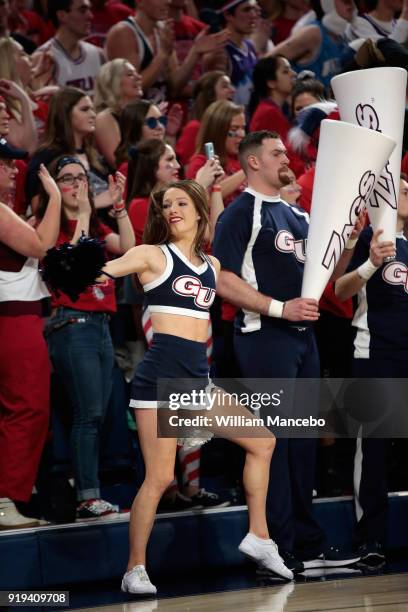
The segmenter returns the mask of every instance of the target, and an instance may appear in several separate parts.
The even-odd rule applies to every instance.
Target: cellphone
[[[208,142],[204,144],[204,149],[206,158],[208,159],[212,159],[215,155],[214,145],[212,142]]]

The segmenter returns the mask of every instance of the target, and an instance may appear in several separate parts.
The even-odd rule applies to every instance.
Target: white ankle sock
[[[134,566],[130,569],[132,570],[127,570],[126,573],[130,573],[131,572],[137,568],[140,567],[144,569],[145,569],[145,566],[142,564],[138,564]]]
[[[269,539],[265,539],[261,538],[250,532],[247,534],[253,539],[254,539],[257,544],[264,545],[270,545],[272,541],[269,537]]]

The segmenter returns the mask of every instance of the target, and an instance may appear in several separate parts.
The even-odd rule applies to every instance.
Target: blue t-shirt
[[[404,361],[408,359],[408,242],[402,233],[397,235],[395,260],[384,264],[380,267],[357,294],[357,307],[352,324],[357,330],[354,345],[354,358],[384,358],[396,361]],[[373,232],[370,226],[363,231],[356,246],[348,271],[355,270],[368,259],[370,244]]]
[[[309,218],[307,213],[282,201],[280,197],[266,196],[247,188],[220,216],[216,226],[213,253],[220,260],[222,269],[235,273],[257,290],[266,295],[281,301],[287,301],[300,296],[304,264]],[[240,310],[235,320],[236,330],[246,333],[277,325],[287,325],[288,321],[273,318],[244,310]]]
[[[226,41],[225,49],[228,55],[230,64],[230,73],[231,81],[235,88],[234,101],[237,104],[247,106],[249,102],[253,87],[252,76],[253,70],[258,60],[257,54],[254,46],[252,42],[246,39],[243,41],[244,49],[240,49],[231,41]]]
[[[329,87],[331,79],[341,71],[342,67],[350,61],[353,57],[355,52],[348,44],[346,40],[342,38],[335,40],[330,36],[329,32],[321,22],[317,21],[309,25],[315,25],[320,29],[322,40],[318,55],[314,59],[304,63],[293,64],[293,68],[298,72],[305,70],[309,70],[315,73],[315,78],[321,81],[325,87]]]

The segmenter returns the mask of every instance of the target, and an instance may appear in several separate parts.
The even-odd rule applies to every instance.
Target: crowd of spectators
[[[286,146],[291,170],[291,182],[282,191],[282,198],[291,205],[310,211],[320,121],[326,116],[339,118],[329,79],[342,72],[380,66],[408,67],[408,0],[223,0],[218,2],[189,0],[0,0],[0,200],[25,226],[20,240],[41,240],[41,232],[52,212],[47,201],[59,200],[59,231],[52,231],[42,246],[23,248],[4,230],[12,220],[0,209],[0,322],[24,312],[17,305],[31,300],[41,302],[54,383],[64,395],[72,415],[70,429],[72,471],[76,492],[76,517],[83,519],[117,514],[119,507],[102,499],[98,471],[103,425],[112,390],[115,355],[127,383],[148,342],[150,328],[141,293],[130,276],[115,287],[112,281],[85,291],[75,303],[64,294],[48,296],[44,285],[35,293],[7,294],[7,274],[22,272],[29,261],[42,259],[47,247],[65,242],[77,243],[82,233],[103,238],[110,258],[142,242],[151,192],[180,176],[195,179],[211,192],[209,246],[218,216],[247,186],[247,178],[239,163],[238,148],[246,133],[261,130],[277,132]],[[0,353],[0,462],[0,530],[38,524],[40,519],[24,516],[22,503],[28,503],[35,483],[48,430],[48,364],[42,366],[40,400],[28,394],[20,396],[6,383],[20,362],[11,365],[14,353],[4,345]],[[341,302],[329,286],[320,303],[322,315],[316,327],[323,376],[343,377],[350,374],[353,306],[350,299]],[[166,508],[181,509],[227,505],[224,495],[207,492],[199,481],[200,449],[180,451],[181,474],[166,494]],[[220,298],[213,309],[208,344],[214,376],[234,377],[240,374],[233,346],[235,307]],[[338,466],[352,465],[352,451],[347,444],[327,438],[321,446],[317,485],[318,494],[349,493],[351,480]],[[408,173],[408,142],[405,129],[402,170]],[[6,453],[13,453],[13,466],[31,462],[30,471],[13,469]],[[31,359],[46,361],[40,341]],[[214,144],[215,157],[207,160],[205,143]],[[16,327],[13,336],[26,333],[24,326]],[[17,342],[20,351],[30,350],[23,343]],[[22,428],[13,441],[13,427]]]

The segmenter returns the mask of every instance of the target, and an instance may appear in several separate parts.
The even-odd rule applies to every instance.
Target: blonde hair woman
[[[31,97],[30,86],[33,74],[31,59],[18,42],[9,37],[2,37],[0,41],[0,94],[4,96],[10,116],[10,132],[8,139],[14,147],[26,149],[29,153],[33,153],[37,145],[37,127],[35,121],[34,112],[39,110],[39,106]]]
[[[95,109],[97,113],[95,135],[97,147],[110,166],[115,167],[115,151],[121,139],[121,134],[119,124],[119,116],[122,109],[128,104],[141,99],[143,93],[141,85],[141,77],[133,66],[126,59],[118,58],[103,65],[100,70],[96,80],[95,102]]]

